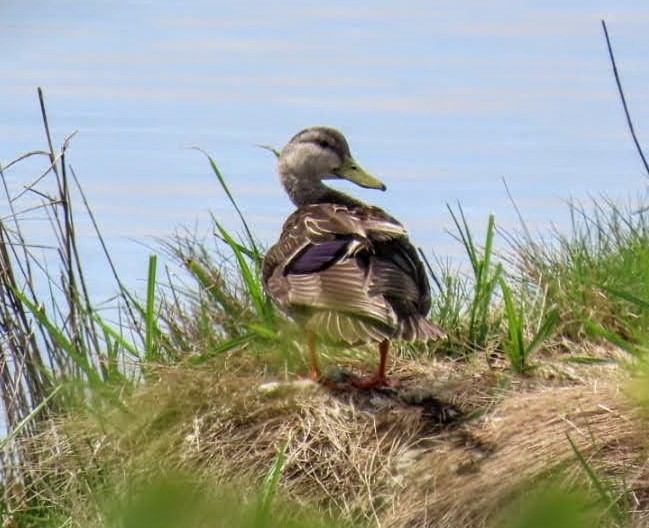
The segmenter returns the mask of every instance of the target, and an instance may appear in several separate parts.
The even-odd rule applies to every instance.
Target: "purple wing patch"
[[[347,238],[337,238],[339,239],[328,240],[321,243],[308,246],[300,253],[285,267],[284,274],[305,274],[318,272],[327,268],[337,261],[345,254],[347,246],[351,239]]]

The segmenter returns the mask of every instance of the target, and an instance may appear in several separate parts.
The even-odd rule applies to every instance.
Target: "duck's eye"
[[[333,149],[333,145],[328,141],[324,139],[318,139],[317,141],[316,139],[316,144],[320,146],[321,148],[326,149]]]

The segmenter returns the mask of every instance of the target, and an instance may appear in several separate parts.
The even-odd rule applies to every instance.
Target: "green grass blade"
[[[622,336],[618,331],[609,329],[604,325],[596,321],[588,320],[584,322],[587,334],[605,339],[621,349],[636,357],[640,357],[644,355],[644,349],[631,342],[630,340]]]
[[[644,310],[649,310],[649,301],[646,300],[637,296],[621,290],[603,285],[601,284],[597,286],[615,296],[630,302],[636,305]]]
[[[87,377],[91,383],[102,383],[101,375],[97,371],[84,354],[80,353],[72,343],[52,322],[47,316],[44,309],[31,302],[27,297],[18,290],[14,290],[14,294],[19,298],[21,302],[36,319],[40,325],[44,328],[55,343],[68,355]]]
[[[62,388],[64,384],[59,384],[27,415],[18,423],[14,429],[10,431],[8,435],[0,440],[0,452],[4,450],[7,445],[22,432],[22,431],[47,405],[58,393]]]
[[[261,317],[265,320],[268,320],[270,315],[264,292],[260,281],[257,275],[252,271],[243,254],[239,249],[238,244],[221,224],[217,222],[216,225],[222,237],[231,248],[237,261],[238,267],[246,289],[255,307],[257,315]]]
[[[542,345],[541,344],[550,338],[554,334],[560,319],[559,309],[555,306],[553,306],[547,311],[543,322],[531,341],[527,346],[527,354],[529,355]]]
[[[259,325],[259,324],[250,323],[245,326],[253,333],[265,339],[273,340],[277,340],[278,336],[278,333],[275,327]]]
[[[270,145],[266,145],[258,144],[256,146],[263,149],[268,151],[274,154],[276,158],[280,158],[281,153],[279,150],[274,147]]]
[[[100,362],[104,363],[103,367],[106,373],[105,377],[109,382],[116,383],[121,383],[127,380],[126,376],[121,372],[119,361],[121,347],[119,343],[111,338],[108,334],[104,333],[104,339],[106,346],[106,359],[104,362],[100,357]]]
[[[100,326],[105,334],[114,340],[116,345],[130,354],[134,360],[138,360],[142,359],[139,351],[137,347],[124,338],[122,334],[109,325],[95,313],[94,319]]]
[[[189,361],[190,364],[195,365],[200,365],[211,359],[220,355],[241,347],[253,341],[257,338],[257,335],[253,333],[249,333],[244,335],[235,337],[222,342],[218,346],[213,348],[207,353],[192,357]]]
[[[260,492],[260,501],[257,520],[263,527],[270,519],[270,512],[273,501],[277,493],[279,483],[284,467],[286,459],[286,454],[290,441],[287,441],[278,452],[274,459],[272,464],[264,479]]]
[[[485,245],[484,250],[484,270],[490,270],[491,259],[493,247],[493,243],[495,232],[495,216],[492,214],[490,214],[488,220]]]
[[[153,253],[149,258],[149,262],[147,280],[147,288],[146,305],[144,314],[145,322],[145,358],[148,362],[156,358],[156,337],[159,333],[157,327],[157,320],[155,308],[156,277],[157,263],[157,256]]]
[[[516,308],[511,290],[505,280],[501,276],[500,281],[501,289],[505,306],[505,316],[508,326],[508,340],[505,344],[505,351],[514,370],[520,373],[524,371],[526,367],[527,351],[524,341],[523,314]]]
[[[201,149],[196,149],[204,154],[207,158],[213,171],[217,178],[221,186],[240,219],[245,231],[248,242],[253,249],[255,255],[260,256],[261,254],[257,247],[255,240],[243,214],[238,205],[215,161],[208,153]]]
[[[192,260],[188,260],[184,262],[190,272],[204,290],[208,292],[212,299],[227,313],[235,313],[237,309],[229,296],[224,289],[215,284],[213,276],[198,262]]]
[[[615,522],[618,526],[622,526],[626,525],[626,517],[615,498],[613,493],[609,486],[603,482],[578,448],[568,433],[567,438],[574,453],[578,460],[597,492],[600,498],[612,516]]]
[[[457,234],[469,258],[475,274],[478,275],[478,264],[477,251],[473,241],[471,231],[461,206],[458,201],[459,218],[448,203],[446,205],[455,226]]]
[[[490,215],[487,230],[484,248],[482,254],[474,243],[470,228],[460,205],[459,210],[459,216],[449,209],[458,233],[458,237],[463,245],[471,263],[474,274],[474,292],[469,307],[469,321],[468,326],[469,340],[475,345],[481,347],[485,346],[495,325],[490,319],[491,315],[491,303],[502,272],[502,265],[498,264],[494,267],[492,263],[493,243],[495,231],[495,220],[494,215]]]
[[[241,243],[237,242],[233,237],[230,237],[230,242],[222,237],[219,238],[227,244],[230,245],[234,244],[240,252],[256,263],[260,263],[263,259],[263,256],[259,254],[257,248],[250,248]],[[219,223],[213,214],[212,219],[215,225]]]

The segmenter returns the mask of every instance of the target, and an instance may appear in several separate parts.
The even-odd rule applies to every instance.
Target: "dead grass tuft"
[[[72,509],[102,482],[115,493],[126,493],[135,474],[145,478],[150,470],[189,471],[216,484],[261,481],[281,446],[288,445],[281,483],[282,495],[340,516],[353,523],[384,527],[489,526],[511,498],[526,492],[530,483],[551,476],[567,485],[589,485],[567,439],[568,434],[585,458],[619,491],[630,490],[637,519],[646,518],[649,499],[649,472],[645,454],[645,423],[623,391],[626,375],[616,364],[594,365],[557,364],[544,366],[552,375],[530,378],[514,377],[476,361],[472,364],[441,360],[425,364],[400,360],[397,375],[403,382],[398,390],[369,391],[327,389],[309,382],[279,380],[252,367],[231,362],[225,371],[221,362],[206,368],[173,367],[157,370],[154,380],[126,401],[128,411],[111,409],[99,416],[53,422],[36,439],[39,456],[30,473],[54,508]],[[78,525],[94,526],[88,518]]]

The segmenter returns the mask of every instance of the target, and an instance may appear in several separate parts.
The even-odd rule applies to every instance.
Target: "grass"
[[[621,206],[605,198],[601,198],[589,207],[573,203],[569,204],[573,226],[569,235],[555,233],[553,239],[542,245],[537,243],[529,236],[514,242],[519,267],[531,281],[542,286],[551,302],[555,303],[560,312],[561,332],[574,339],[589,338],[589,323],[594,322],[630,340],[645,340],[649,329],[646,309],[640,309],[638,304],[623,298],[624,293],[643,298],[649,298],[649,225],[646,213],[638,211],[636,206]]]
[[[448,339],[431,347],[398,347],[393,370],[403,383],[397,391],[333,391],[295,380],[305,369],[302,336],[293,324],[278,313],[264,293],[259,279],[263,250],[212,157],[202,152],[241,224],[241,236],[235,236],[214,216],[214,235],[203,239],[184,231],[164,242],[161,249],[185,268],[185,277],[162,276],[156,254],[149,257],[145,298],[140,300],[120,280],[89,204],[65,157],[70,137],[56,153],[41,98],[48,149],[25,155],[44,159],[43,174],[13,196],[4,179],[13,162],[0,170],[10,211],[0,222],[0,323],[5,331],[0,387],[8,429],[1,451],[3,521],[18,526],[138,527],[152,522],[170,528],[190,526],[498,526],[641,526],[648,520],[649,472],[645,448],[648,403],[646,353],[649,336],[649,228],[639,206],[624,208],[602,197],[587,208],[570,203],[573,221],[570,233],[553,233],[542,243],[524,228],[522,236],[499,232],[495,216],[488,217],[483,237],[476,236],[459,205],[448,207],[456,239],[466,253],[468,272],[438,258],[425,259],[436,291],[431,317],[448,331]],[[106,320],[92,302],[76,240],[77,199],[95,228],[118,293],[118,323]],[[27,213],[39,212],[51,222],[51,245],[41,254],[22,227]],[[368,356],[325,349],[324,358],[357,369],[367,368]],[[496,250],[501,240],[508,242],[508,253]]]
[[[458,204],[459,216],[449,206],[449,211],[454,223],[460,240],[465,249],[473,271],[473,278],[474,292],[469,306],[468,315],[467,338],[470,344],[478,348],[485,348],[492,337],[499,329],[500,321],[498,317],[494,318],[491,308],[493,301],[502,273],[502,267],[499,263],[493,264],[493,246],[495,231],[495,218],[493,214],[489,216],[486,232],[484,247],[481,251],[475,244],[471,230],[460,206]]]
[[[507,281],[501,277],[499,282],[504,304],[504,318],[507,324],[507,335],[502,344],[505,353],[513,370],[519,373],[525,373],[530,367],[529,361],[532,354],[551,338],[557,327],[559,318],[559,312],[556,306],[547,307],[545,295],[538,295],[540,302],[535,299],[531,300],[523,298],[517,301]],[[539,314],[540,319],[536,322],[533,317],[535,313]],[[541,293],[540,289],[536,289],[537,294]]]

